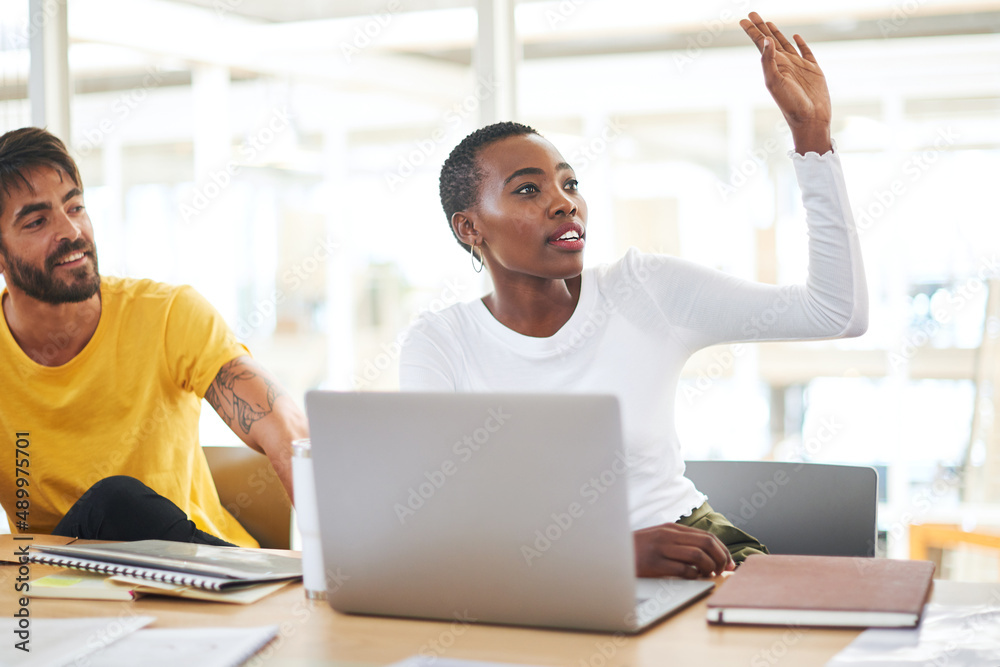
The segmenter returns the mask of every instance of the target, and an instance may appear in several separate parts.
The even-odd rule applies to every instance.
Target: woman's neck
[[[533,337],[550,337],[560,330],[571,317],[579,302],[581,286],[581,275],[567,279],[520,281],[514,284],[495,281],[494,291],[481,299],[495,319],[508,328],[522,335]]]

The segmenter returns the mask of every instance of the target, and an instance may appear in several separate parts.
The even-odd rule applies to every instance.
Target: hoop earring
[[[484,265],[484,259],[480,250],[480,252],[478,268],[477,268],[475,251],[476,245],[472,244],[474,245],[470,245],[470,252],[472,265],[475,272],[478,273],[482,272]]]

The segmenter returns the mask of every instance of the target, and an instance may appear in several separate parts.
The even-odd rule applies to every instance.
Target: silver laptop
[[[306,395],[322,544],[331,607],[342,612],[584,630],[635,633],[709,592],[714,584],[704,580],[636,580],[618,401],[612,396],[535,394],[346,393],[313,391]]]

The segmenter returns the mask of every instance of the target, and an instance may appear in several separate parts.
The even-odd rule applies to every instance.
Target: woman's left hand
[[[755,12],[751,12],[748,19],[741,20],[740,25],[755,43],[762,54],[762,64],[766,86],[777,104],[792,131],[797,151],[802,154],[808,150],[824,153],[831,147],[829,138],[832,108],[825,77],[812,52],[800,35],[793,35],[797,48],[778,29],[774,23],[766,22]]]

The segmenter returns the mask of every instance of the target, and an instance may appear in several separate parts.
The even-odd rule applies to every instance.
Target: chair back
[[[259,544],[263,548],[290,549],[291,533],[291,503],[285,490],[266,456],[247,447],[203,446],[204,451],[222,504]]]
[[[875,556],[878,473],[870,467],[793,462],[751,461],[686,461],[686,476],[706,495],[712,508],[726,516],[733,524],[757,538],[774,554],[785,554],[848,556]]]

